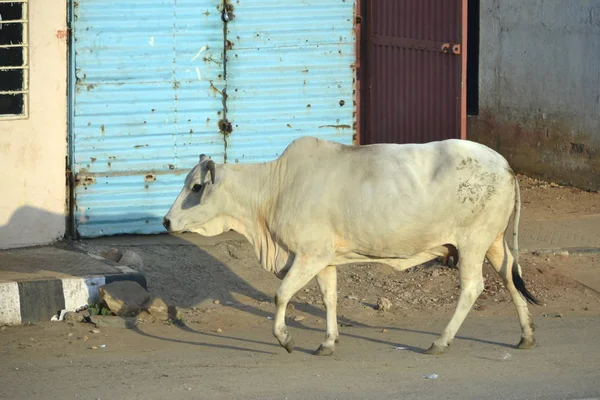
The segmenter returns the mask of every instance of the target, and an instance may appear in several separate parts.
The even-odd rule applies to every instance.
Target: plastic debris
[[[397,350],[408,350],[408,348],[401,346],[395,346],[394,349]]]
[[[438,374],[432,373],[433,374],[429,374],[422,376],[422,379],[436,379],[440,376]]]
[[[85,304],[81,306],[76,308],[75,311],[76,312],[84,311],[85,310],[89,308],[89,305],[87,304]]]
[[[56,321],[63,321],[64,317],[67,312],[67,310],[65,309],[59,311],[58,315],[56,315],[52,316],[51,321],[55,322]]]
[[[269,320],[272,320],[274,318],[270,316],[265,317]]]
[[[544,317],[551,317],[562,318],[562,314],[561,314],[557,312],[555,312],[551,313],[543,314]]]
[[[505,351],[503,351],[499,358],[504,361],[511,359],[512,355],[509,353]]]
[[[97,346],[100,348],[104,348],[107,346],[104,344]]]

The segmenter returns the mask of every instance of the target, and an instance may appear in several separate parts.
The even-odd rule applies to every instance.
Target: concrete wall
[[[63,235],[65,230],[66,186],[65,182],[67,122],[67,41],[65,36],[66,22],[66,2],[62,0],[29,1],[30,85],[29,118],[20,120],[0,120],[0,227],[0,248],[6,248],[49,243]]]
[[[480,113],[478,117],[469,117],[468,137],[498,150],[506,157],[517,172],[593,190],[600,190],[600,0],[567,0],[481,0],[479,89]]]

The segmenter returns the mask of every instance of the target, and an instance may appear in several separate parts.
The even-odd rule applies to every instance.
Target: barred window
[[[0,0],[0,119],[20,117],[28,117],[28,84],[29,80],[28,45],[28,0]]]

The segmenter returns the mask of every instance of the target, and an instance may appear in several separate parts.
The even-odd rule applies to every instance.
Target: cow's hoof
[[[292,353],[294,349],[295,343],[293,338],[291,337],[290,336],[285,344],[282,344],[282,347],[284,347],[288,353]]]
[[[429,355],[441,355],[445,353],[446,347],[442,347],[434,343],[428,349],[424,351],[424,354]]]
[[[318,349],[314,352],[314,355],[321,356],[329,356],[333,354],[334,352],[334,350],[321,344]]]
[[[529,339],[525,338],[521,338],[521,339],[518,345],[517,346],[518,349],[530,349],[535,347],[536,346],[536,342],[534,338]]]

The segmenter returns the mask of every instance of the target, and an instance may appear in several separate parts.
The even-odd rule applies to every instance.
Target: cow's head
[[[224,176],[220,175],[221,168],[202,153],[199,163],[190,171],[185,180],[184,187],[163,220],[163,224],[167,231],[175,233],[187,230],[207,236],[217,235],[227,230],[227,216],[225,212],[229,200],[223,187]]]

